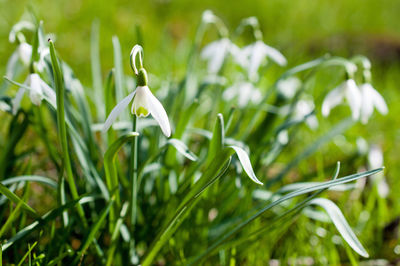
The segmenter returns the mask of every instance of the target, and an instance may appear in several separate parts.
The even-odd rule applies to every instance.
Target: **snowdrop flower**
[[[300,87],[301,85],[301,81],[296,77],[289,77],[289,78],[281,80],[277,83],[277,89],[280,95],[284,96],[287,99],[291,99],[293,98]]]
[[[143,66],[142,60],[143,56],[143,50],[141,46],[135,45],[131,52],[131,65],[137,77],[137,88],[116,105],[106,120],[102,130],[103,132],[107,131],[120,113],[132,102],[131,113],[139,117],[147,117],[150,113],[159,125],[164,135],[168,137],[171,135],[171,130],[167,114],[161,103],[152,93],[147,85],[148,82],[147,73]],[[135,59],[138,52],[140,65],[139,71],[136,67]]]
[[[346,98],[351,110],[353,119],[358,120],[360,116],[360,112],[362,103],[362,96],[360,91],[353,79],[348,79],[334,89],[329,92],[325,98],[322,104],[322,113],[325,117],[329,115],[331,109],[338,105],[342,103],[343,99]]]
[[[281,66],[286,66],[287,62],[286,58],[276,49],[266,44],[260,40],[258,40],[252,44],[245,46],[242,50],[242,55],[237,62],[243,67],[247,69],[249,77],[252,79],[256,79],[258,76],[258,70],[259,68],[267,58],[269,58],[276,63]]]
[[[32,53],[32,46],[26,43],[20,43],[17,48],[11,56],[7,64],[6,69],[6,76],[11,78],[13,75],[14,69],[18,61],[19,61],[24,65],[22,66],[28,67],[30,62]]]
[[[314,104],[312,100],[299,100],[295,107],[294,118],[300,120],[307,116],[306,120],[305,121],[306,124],[310,129],[315,130],[318,126],[318,122],[317,118],[314,114],[310,114],[314,111],[315,107]]]
[[[261,100],[261,96],[262,96],[260,92],[257,88],[255,88],[253,84],[249,82],[238,82],[225,90],[223,94],[223,98],[228,101],[231,100],[236,97],[238,98],[238,103],[239,107],[244,107],[250,102],[254,103],[255,104],[259,103]]]
[[[44,96],[48,97],[51,102],[55,104],[56,102],[56,95],[53,89],[43,81],[38,74],[34,73],[28,76],[24,84],[29,88],[29,96],[32,103],[39,106]],[[12,114],[13,112],[14,116],[20,107],[20,104],[23,96],[27,88],[21,87],[18,91],[15,97],[12,101],[13,105]]]
[[[202,19],[202,25],[204,26],[208,24],[214,24],[219,33],[221,37],[220,39],[210,43],[204,47],[200,55],[202,59],[208,61],[208,72],[211,74],[217,74],[221,68],[226,57],[230,53],[237,53],[240,49],[234,44],[229,40],[228,36],[229,32],[228,30],[220,18],[214,15],[212,11],[208,10],[203,12]]]
[[[201,58],[208,61],[208,72],[212,74],[217,74],[221,68],[225,59],[228,54],[237,54],[240,49],[227,38],[225,37],[210,43],[204,47],[201,53]]]
[[[374,106],[381,114],[386,115],[388,112],[388,108],[385,101],[381,95],[374,89],[372,85],[368,83],[365,83],[360,86],[361,96],[362,96],[361,115],[361,122],[365,124],[366,123],[367,123],[373,112]]]

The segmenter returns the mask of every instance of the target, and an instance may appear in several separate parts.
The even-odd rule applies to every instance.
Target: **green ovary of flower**
[[[149,111],[143,107],[140,107],[136,109],[135,112],[135,113],[138,117],[143,116],[145,117],[149,115]]]

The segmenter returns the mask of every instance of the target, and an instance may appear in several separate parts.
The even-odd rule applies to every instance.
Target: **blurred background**
[[[400,0],[338,0],[334,1],[318,0],[305,0],[293,1],[271,0],[238,1],[226,0],[213,1],[209,0],[197,1],[172,0],[144,1],[121,0],[115,1],[81,0],[39,0],[35,1],[21,0],[0,0],[0,61],[0,73],[4,76],[6,63],[16,45],[8,42],[8,35],[12,26],[31,11],[44,22],[45,31],[54,33],[58,52],[64,60],[68,62],[84,85],[89,86],[91,82],[90,55],[90,35],[93,22],[98,21],[100,28],[100,49],[103,78],[113,66],[113,55],[112,36],[117,35],[121,43],[125,72],[129,74],[129,51],[140,37],[145,50],[146,66],[156,76],[169,76],[177,80],[182,79],[187,59],[188,48],[192,42],[203,11],[209,9],[222,19],[230,30],[235,29],[243,18],[255,16],[259,19],[266,43],[279,49],[288,59],[289,67],[299,64],[328,53],[335,55],[348,57],[362,53],[371,59],[372,65],[373,85],[383,95],[389,107],[389,114],[385,117],[376,112],[367,125],[358,125],[349,132],[348,138],[366,137],[369,143],[378,145],[382,148],[384,155],[385,174],[390,188],[390,195],[387,202],[390,213],[387,223],[395,220],[400,214],[400,200],[396,193],[400,187],[400,159],[398,153],[400,146],[400,104],[400,50]],[[207,35],[208,41],[213,39],[212,33]],[[252,37],[249,32],[248,37],[250,42]],[[393,234],[397,229],[388,233]]]

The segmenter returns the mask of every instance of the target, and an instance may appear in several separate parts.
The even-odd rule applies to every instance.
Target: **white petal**
[[[281,66],[285,66],[287,63],[287,61],[285,57],[276,49],[272,47],[265,44],[264,43],[265,47],[264,47],[266,55],[269,57],[279,65]]]
[[[230,43],[230,39],[224,38],[217,41],[215,41],[206,46],[203,50],[201,54],[201,57],[208,60],[208,70],[209,72],[214,74],[218,72],[222,66],[223,63],[226,55],[228,51]]]
[[[120,113],[122,112],[122,110],[126,108],[132,100],[136,92],[136,90],[135,90],[118,103],[111,112],[105,122],[102,129],[103,132],[107,131]]]
[[[25,92],[25,89],[21,87],[18,91],[15,97],[12,101],[12,111],[13,115],[15,115],[20,107],[20,104],[23,96]]]
[[[388,108],[384,99],[369,83],[368,85],[372,99],[373,103],[378,111],[382,114],[385,115],[388,113]]]
[[[131,113],[134,114],[139,117],[147,117],[150,113],[150,108],[148,102],[148,95],[147,91],[149,90],[147,86],[138,86],[136,89],[136,94],[133,100],[133,101],[131,109]],[[142,108],[147,111],[146,114],[142,113],[143,110],[140,108]]]
[[[238,105],[241,107],[243,107],[247,105],[251,98],[254,90],[252,83],[248,82],[244,82],[239,84],[239,92]]]
[[[230,146],[236,153],[242,166],[246,173],[252,181],[258,184],[263,185],[263,184],[256,176],[253,170],[249,157],[245,151],[241,148],[237,146]]]
[[[343,84],[342,84],[329,92],[325,98],[322,104],[322,115],[324,116],[328,116],[332,108],[338,105],[342,102],[344,94],[343,91]]]
[[[43,97],[42,89],[41,84],[41,80],[39,76],[40,75],[33,73],[35,74],[30,74],[28,78],[30,79],[29,85],[31,90],[29,92],[29,96],[32,103],[36,105],[40,105],[41,101]]]
[[[11,79],[14,77],[14,70],[16,65],[18,61],[19,55],[17,51],[15,51],[11,56],[8,61],[6,68],[6,76]]]
[[[375,169],[383,166],[383,155],[382,151],[379,146],[375,145],[372,145],[369,151],[368,156],[368,160],[369,166],[371,169]]]
[[[216,49],[217,51],[220,44],[220,40],[218,40],[213,42],[212,42],[205,46],[202,51],[201,54],[201,58],[209,60],[214,54]]]
[[[170,123],[169,122],[168,117],[165,110],[162,105],[156,97],[152,94],[150,90],[146,87],[146,91],[148,102],[149,100],[149,110],[154,119],[157,121],[160,126],[163,133],[166,137],[170,137],[171,133]]]
[[[19,56],[24,65],[26,65],[26,66],[30,63],[32,51],[32,46],[26,43],[22,43],[18,46],[18,50]]]
[[[317,129],[319,124],[318,121],[317,117],[314,115],[312,115],[307,118],[305,122],[306,122],[307,126],[312,130],[313,130]]]
[[[348,102],[351,110],[352,112],[352,116],[354,120],[358,120],[360,116],[361,104],[361,96],[362,98],[360,91],[357,86],[354,80],[350,79],[346,81],[345,86],[345,95]]]
[[[293,98],[296,93],[300,87],[301,85],[301,80],[296,77],[289,77],[289,78],[281,80],[277,83],[277,88],[280,94],[282,94],[285,98],[289,99]]]
[[[235,62],[239,65],[244,68],[246,68],[248,64],[248,56],[244,50],[246,48],[241,49],[237,46],[235,44],[231,43],[230,52]]]
[[[260,41],[258,41],[253,45],[249,61],[248,72],[249,78],[253,78],[257,77],[258,73],[258,70],[261,64],[265,58],[266,54],[265,44]]]
[[[225,101],[229,101],[233,99],[235,97],[236,97],[238,89],[236,84],[233,85],[225,89],[222,96]]]
[[[368,87],[368,84],[362,84],[360,88],[362,96],[361,115],[361,122],[365,125],[368,121],[373,112],[373,101],[372,96]]]
[[[42,89],[43,94],[48,97],[51,104],[55,106],[56,106],[56,94],[54,90],[45,82],[41,79],[40,80],[40,85]]]

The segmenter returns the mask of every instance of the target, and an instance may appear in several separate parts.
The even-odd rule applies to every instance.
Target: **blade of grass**
[[[354,121],[350,118],[349,118],[342,121],[331,129],[328,133],[322,136],[313,143],[306,148],[303,152],[299,154],[287,164],[285,168],[274,177],[266,182],[266,186],[267,188],[283,179],[284,176],[294,167],[303,160],[313,154],[319,147],[328,142],[334,137],[348,129],[348,128],[354,124]]]
[[[44,226],[49,222],[52,221],[62,214],[64,211],[73,208],[78,203],[83,204],[88,203],[93,201],[98,198],[91,196],[83,197],[79,199],[68,202],[65,204],[50,211],[29,225],[25,227],[19,231],[9,239],[7,241],[2,247],[2,251],[5,251],[17,241],[22,239],[34,231]]]
[[[230,163],[230,158],[233,153],[233,149],[227,148],[218,153],[217,155],[208,167],[202,176],[193,186],[184,198],[174,214],[163,227],[158,234],[148,250],[142,262],[143,266],[151,265],[156,255],[167,241],[169,241],[172,236],[186,217],[189,211],[196,205],[197,201],[202,193],[225,173]]]
[[[38,213],[31,207],[27,204],[20,198],[15,194],[12,192],[5,186],[1,183],[0,184],[0,193],[4,194],[8,199],[16,204],[21,204],[22,209],[26,211],[34,217],[38,217]]]
[[[22,265],[27,257],[28,257],[28,254],[30,257],[31,252],[36,245],[37,245],[37,240],[31,247],[28,243],[29,248],[28,250],[22,258],[18,264],[18,266]]]
[[[59,135],[59,140],[61,144],[62,148],[63,158],[63,164],[67,174],[67,181],[69,185],[73,199],[75,200],[79,198],[78,192],[76,187],[72,170],[70,158],[68,148],[66,128],[65,122],[64,101],[64,87],[62,79],[62,74],[56,54],[55,48],[53,42],[49,39],[50,47],[50,52],[55,84],[56,90],[57,112],[57,120]],[[83,223],[84,227],[86,227],[87,223],[84,211],[78,201],[76,207],[79,215]]]
[[[209,165],[213,159],[222,149],[224,145],[224,139],[225,135],[224,128],[224,120],[222,114],[217,114],[217,119],[214,126],[212,137],[209,144],[208,154],[206,162],[207,165]]]
[[[47,177],[40,176],[36,175],[23,175],[25,176],[20,176],[8,178],[0,182],[4,185],[10,185],[14,183],[25,182],[25,181],[36,182],[44,184],[49,186],[53,188],[57,188],[58,186],[57,182]]]
[[[106,181],[110,193],[113,191],[117,190],[115,197],[116,204],[115,208],[112,208],[110,212],[110,232],[114,232],[113,231],[117,210],[120,205],[120,198],[118,188],[119,186],[117,170],[114,163],[117,153],[125,143],[132,140],[132,139],[137,137],[140,134],[136,132],[131,132],[124,135],[119,138],[114,142],[110,146],[107,150],[104,156],[104,165]]]
[[[0,230],[0,240],[1,238],[5,232],[10,226],[14,220],[18,217],[20,209],[22,205],[22,201],[18,203],[15,208],[9,215],[6,222],[3,225]]]
[[[312,187],[303,188],[296,191],[291,192],[264,207],[249,218],[244,221],[234,228],[229,232],[219,239],[213,244],[204,252],[192,260],[190,264],[191,265],[195,264],[201,261],[213,252],[217,250],[218,247],[237,233],[268,210],[276,206],[285,201],[298,196],[315,191],[331,187],[332,186],[347,183],[361,178],[367,176],[377,173],[383,170],[383,168],[379,168],[374,170],[369,171],[355,174],[334,180],[325,182]]]
[[[125,94],[124,77],[123,69],[122,58],[121,48],[119,40],[117,36],[113,36],[112,39],[113,48],[114,56],[114,65],[115,73],[114,71],[115,77],[115,85],[116,101],[119,102],[123,99]],[[123,118],[124,118],[125,121],[126,116],[126,114]]]
[[[99,21],[95,20],[92,25],[91,36],[91,43],[90,41],[91,47],[90,51],[91,53],[91,65],[92,79],[96,105],[104,102],[103,97],[102,81],[101,68],[100,60],[99,43]],[[97,115],[99,122],[104,120],[105,113],[103,108],[97,108]]]
[[[308,205],[317,205],[323,208],[327,213],[333,223],[346,242],[348,243],[350,247],[360,255],[367,258],[369,257],[368,253],[359,241],[349,225],[341,211],[337,205],[331,201],[327,199],[321,198],[317,198],[310,201]]]
[[[55,265],[59,263],[68,255],[74,254],[73,253],[73,251],[69,249],[68,250],[62,253],[56,258],[50,261],[47,265],[47,266],[51,266]]]
[[[107,215],[108,214],[111,207],[114,202],[114,199],[111,199],[101,213],[100,216],[96,222],[90,229],[90,231],[87,237],[83,243],[81,249],[78,253],[77,259],[83,255],[89,247],[90,245],[95,239],[96,234],[98,233],[101,227],[104,223]]]

